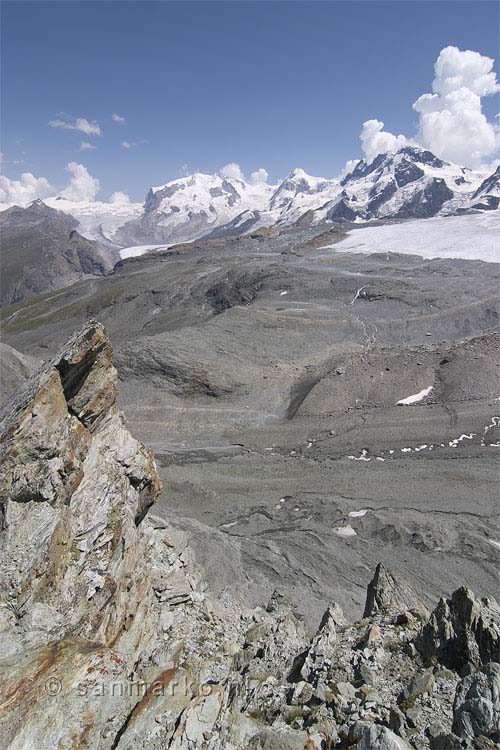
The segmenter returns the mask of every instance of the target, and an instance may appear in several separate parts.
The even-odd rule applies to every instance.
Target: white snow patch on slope
[[[500,211],[492,211],[487,214],[479,214],[448,217],[437,217],[408,221],[396,224],[364,227],[351,231],[347,237],[335,244],[325,247],[336,252],[372,253],[395,253],[417,255],[427,259],[438,258],[458,258],[491,262],[500,262],[500,244],[498,240],[500,229]]]
[[[433,386],[430,386],[417,393],[397,401],[397,405],[410,405],[421,401],[433,391]]]
[[[368,512],[367,508],[362,510],[349,512],[349,517],[356,518],[365,516]]]
[[[356,536],[357,534],[355,530],[349,525],[344,526],[346,527],[338,527],[334,529],[334,531],[338,536],[345,537],[349,537]]]
[[[124,248],[120,250],[120,255],[121,259],[123,259],[140,256],[147,253],[151,251],[156,251],[162,249],[168,249],[169,245],[161,244],[154,244],[150,245],[143,245],[131,246]]]

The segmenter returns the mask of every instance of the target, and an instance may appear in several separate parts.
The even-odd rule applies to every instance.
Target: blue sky
[[[411,104],[431,87],[434,62],[442,48],[451,45],[498,57],[499,4],[495,2],[411,2],[227,2],[76,2],[11,2],[3,0],[3,85],[2,150],[5,154],[5,171],[11,179],[26,171],[45,176],[54,186],[67,182],[66,163],[73,161],[84,164],[101,182],[103,198],[116,190],[126,190],[134,200],[142,200],[148,187],[178,177],[183,164],[190,170],[215,171],[228,162],[237,161],[246,173],[265,166],[274,182],[296,165],[315,175],[334,176],[348,159],[362,155],[359,135],[363,121],[378,117],[391,132],[413,136],[419,119]],[[47,125],[77,117],[99,124],[102,136]],[[483,112],[491,119],[499,110],[498,95],[483,99]],[[113,112],[125,117],[125,123],[112,122]],[[81,151],[80,143],[88,142],[97,148]]]

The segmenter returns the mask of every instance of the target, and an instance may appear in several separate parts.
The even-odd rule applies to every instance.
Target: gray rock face
[[[500,607],[493,597],[477,600],[469,589],[462,587],[453,593],[450,600],[441,599],[431,616],[429,621],[423,628],[416,642],[416,646],[423,659],[428,662],[435,660],[464,674],[491,661],[500,662]]]
[[[484,180],[474,194],[470,202],[473,209],[480,210],[496,210],[500,203],[500,166],[496,168],[495,172]]]
[[[151,454],[129,435],[116,404],[116,373],[111,361],[111,346],[101,326],[90,321],[45,368],[28,383],[1,420],[1,507],[3,523],[0,539],[2,586],[0,590],[0,666],[2,687],[0,745],[11,748],[26,748],[36,736],[37,748],[53,747],[53,741],[69,746],[82,736],[91,747],[110,748],[137,700],[132,691],[102,699],[109,694],[114,680],[126,687],[129,674],[145,680],[142,663],[144,652],[150,653],[161,632],[159,606],[152,581],[178,572],[163,537],[151,522],[140,525],[146,511],[162,489]],[[164,658],[171,671],[155,670],[163,681],[171,678],[173,653],[165,643]],[[101,701],[97,704],[95,695],[101,690]]]
[[[59,289],[83,278],[105,275],[113,266],[113,257],[96,243],[81,236],[76,230],[78,223],[73,217],[48,207],[41,201],[36,201],[26,208],[13,207],[0,213],[0,229],[2,260],[2,272],[0,280],[0,305],[11,304],[45,291]]]
[[[445,202],[450,200],[454,197],[454,193],[448,186],[443,178],[436,177],[423,186],[421,190],[416,191],[409,201],[404,203],[397,213],[397,218],[427,218],[436,215],[440,210]]]
[[[500,664],[492,662],[485,665],[477,672],[464,678],[457,686],[454,705],[453,732],[460,737],[471,739],[481,735],[500,743]]]

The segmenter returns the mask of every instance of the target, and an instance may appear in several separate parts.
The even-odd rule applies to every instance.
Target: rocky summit
[[[155,502],[162,489],[152,453],[130,435],[117,402],[118,382],[110,342],[102,326],[91,319],[25,384],[3,412],[1,424],[1,502],[0,561],[2,572],[0,595],[0,746],[12,750],[92,749],[213,750],[358,750],[463,749],[492,750],[500,744],[500,607],[492,597],[477,598],[469,588],[461,588],[439,601],[429,614],[414,587],[384,565],[378,566],[368,587],[363,620],[350,621],[334,601],[325,601],[320,625],[312,629],[279,589],[260,607],[238,607],[211,596],[185,534],[155,513]]]

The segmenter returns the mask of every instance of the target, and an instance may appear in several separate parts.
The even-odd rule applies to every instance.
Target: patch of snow
[[[334,528],[334,532],[339,536],[344,537],[349,537],[356,536],[357,534],[355,530],[349,525],[347,525],[343,527],[338,527]]]
[[[422,400],[429,395],[433,390],[433,386],[430,386],[415,394],[407,397],[398,401],[397,400],[397,405],[410,405],[418,402]]]
[[[485,434],[492,429],[500,425],[500,417],[494,415],[491,419],[491,423],[487,425],[484,429],[484,434]]]
[[[140,256],[147,253],[151,251],[156,251],[162,249],[168,249],[169,245],[161,244],[153,244],[151,245],[143,245],[131,246],[124,248],[120,251],[120,256],[122,260],[127,258],[136,257]]]
[[[348,457],[350,460],[361,461],[371,461],[371,457],[368,456],[368,451],[365,449],[363,449],[359,457],[357,457],[353,455],[349,455]]]
[[[349,512],[348,516],[354,518],[361,517],[365,516],[368,512],[367,508],[362,510]]]

